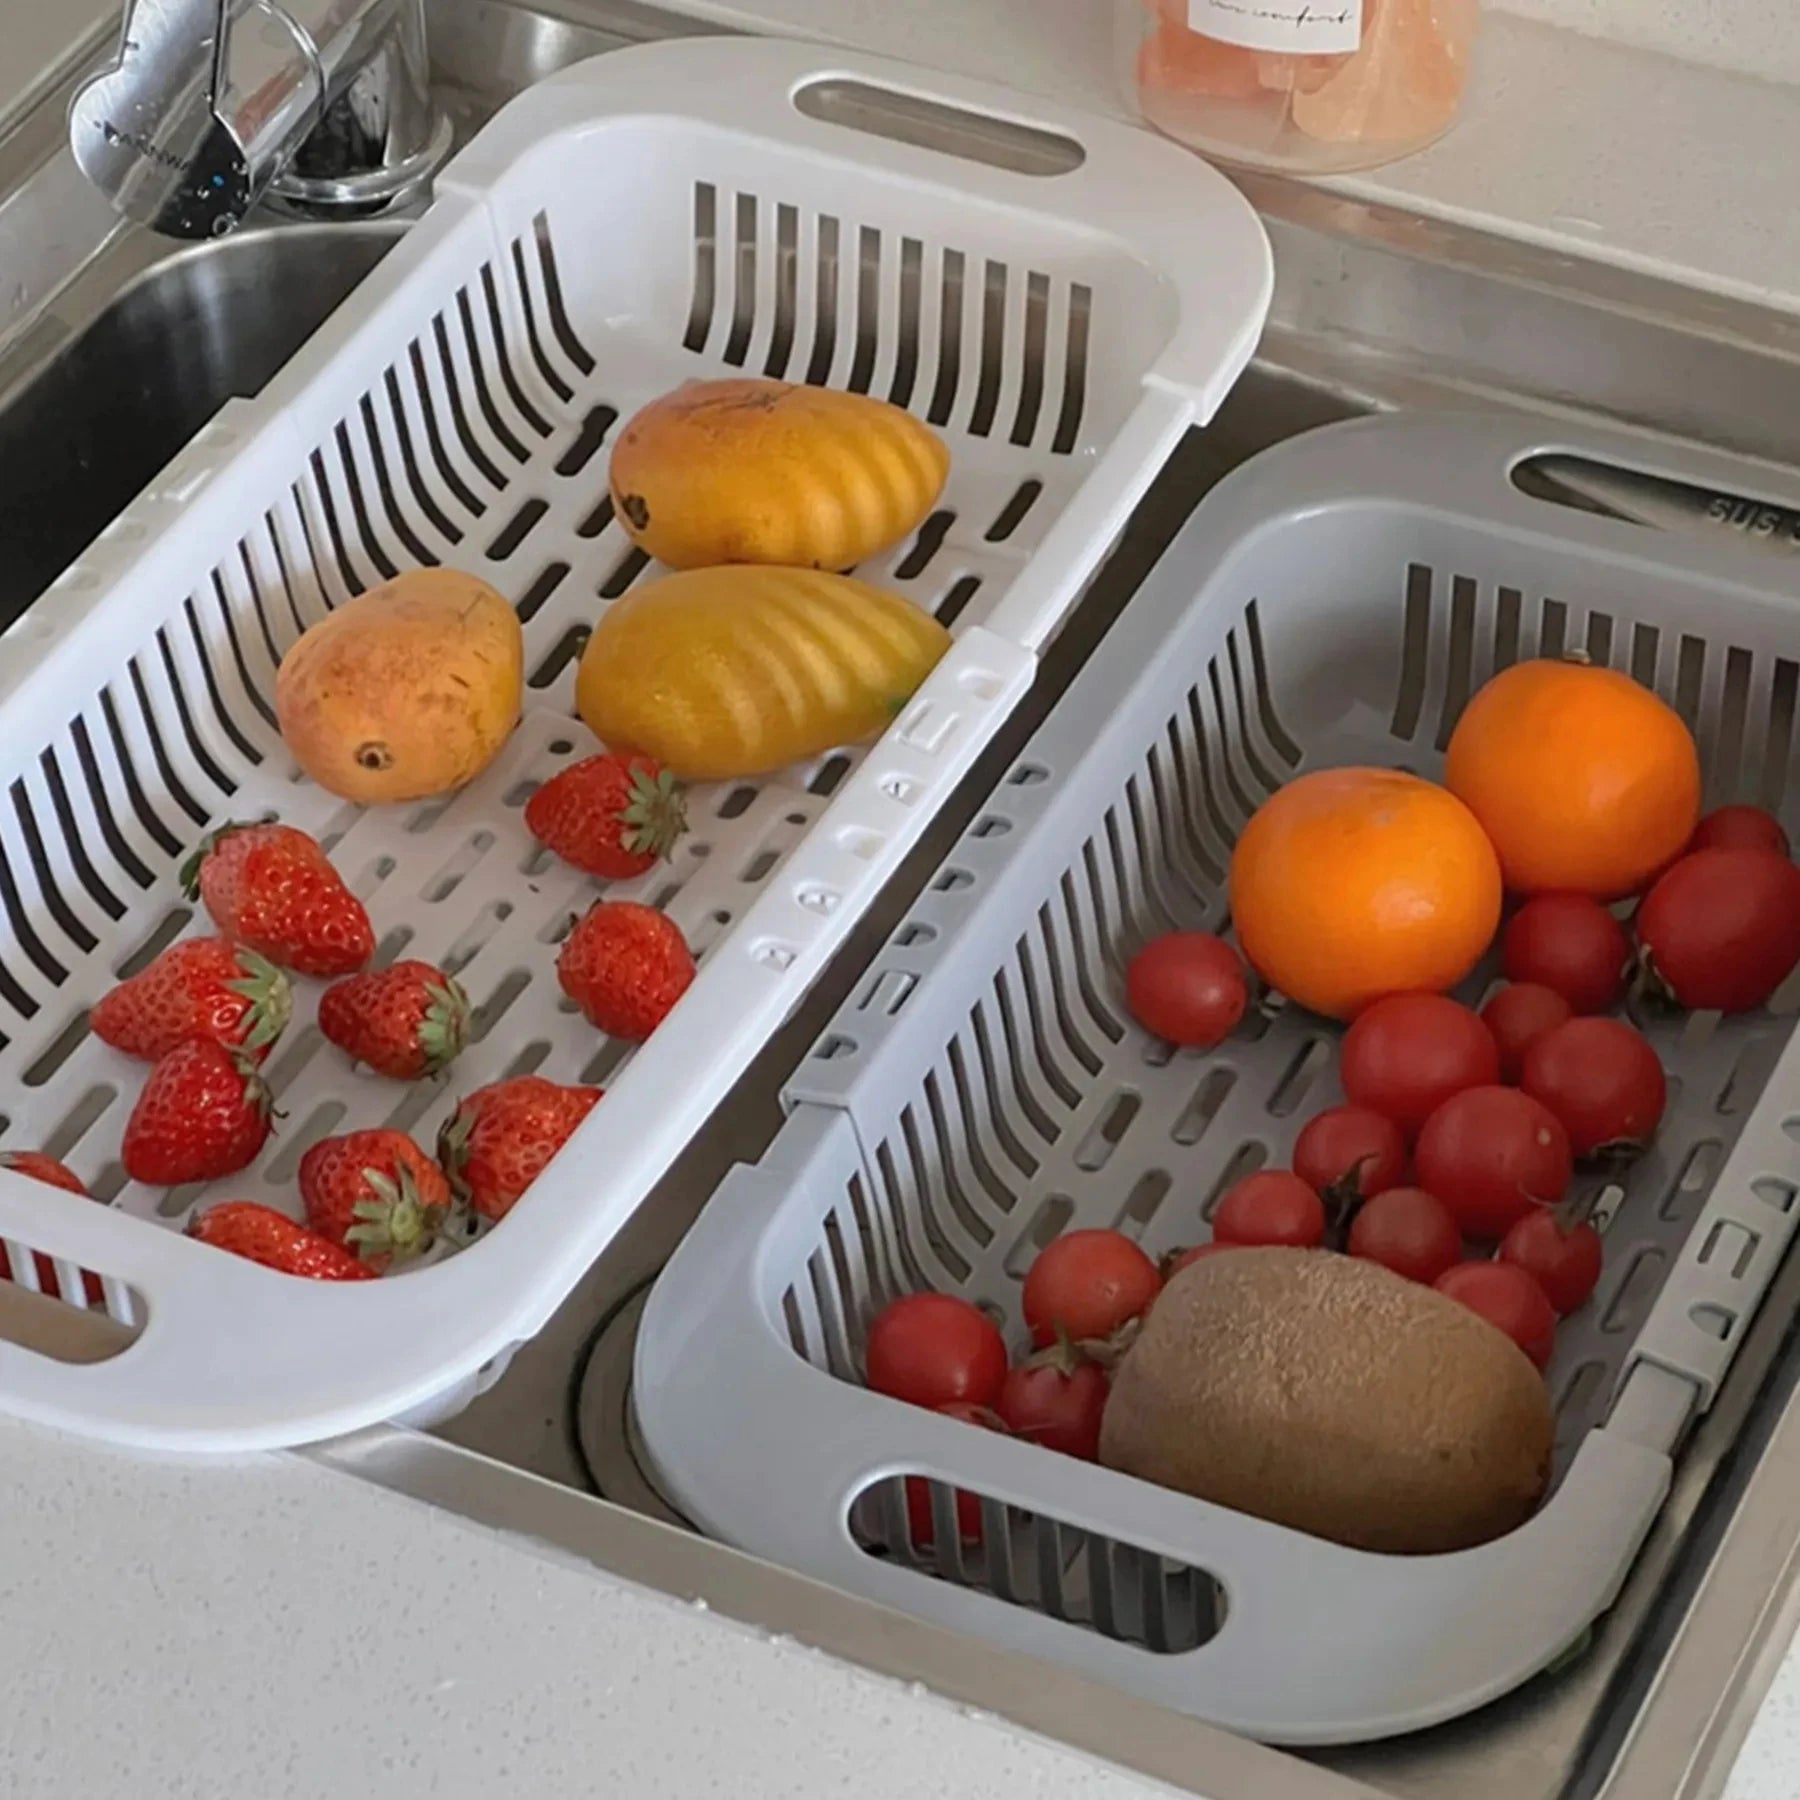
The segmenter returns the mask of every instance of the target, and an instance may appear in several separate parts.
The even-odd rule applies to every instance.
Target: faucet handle
[[[70,138],[77,164],[119,212],[160,231],[183,237],[214,237],[237,225],[323,111],[325,86],[315,53],[285,11],[262,0],[134,0],[126,13],[118,61],[78,90],[70,110]]]

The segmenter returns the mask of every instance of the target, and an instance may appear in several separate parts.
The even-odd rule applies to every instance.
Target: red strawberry
[[[366,910],[349,891],[314,838],[293,827],[272,823],[226,826],[205,840],[182,874],[190,898],[200,898],[221,932],[284,967],[305,975],[330,977],[353,973],[367,965],[374,950],[374,937]]]
[[[197,1038],[181,1043],[154,1065],[126,1126],[121,1149],[122,1164],[133,1181],[168,1187],[222,1178],[245,1169],[263,1148],[271,1129],[272,1099],[251,1061],[209,1039]]]
[[[333,1243],[347,1247],[377,1270],[410,1258],[430,1247],[450,1212],[450,1185],[441,1168],[404,1132],[375,1128],[326,1139],[311,1147],[300,1160],[298,1180],[309,1227]]]
[[[685,793],[676,778],[651,757],[596,754],[561,771],[532,795],[525,810],[525,823],[534,836],[567,864],[601,879],[627,879],[642,875],[668,854],[687,827]]]
[[[462,986],[429,963],[409,959],[381,970],[348,977],[331,986],[320,999],[317,1024],[326,1038],[378,1073],[403,1080],[437,1075],[447,1068],[465,1048],[471,1023],[471,1007]]]
[[[633,1043],[648,1038],[694,980],[695,962],[678,928],[665,915],[649,907],[627,902],[600,902],[575,925],[558,954],[558,976],[565,993],[576,1002],[589,1021],[607,1035]]]
[[[188,1234],[204,1243],[289,1275],[318,1280],[351,1281],[374,1279],[375,1272],[350,1252],[266,1205],[242,1201],[221,1203],[196,1217],[188,1228]]]
[[[491,1085],[467,1096],[439,1132],[439,1158],[457,1194],[490,1221],[503,1218],[602,1097],[600,1088],[560,1086],[539,1076],[525,1076]]]
[[[169,947],[142,971],[105,994],[90,1012],[90,1028],[102,1041],[128,1055],[154,1062],[188,1037],[204,1036],[264,1060],[291,1017],[292,993],[286,975],[254,951],[217,937],[189,939]]]
[[[89,1195],[80,1178],[62,1162],[38,1151],[0,1151],[0,1166],[17,1174],[85,1198]],[[60,1288],[53,1260],[42,1252],[32,1252],[39,1291],[52,1296],[59,1296]],[[83,1291],[90,1306],[104,1305],[104,1291],[100,1276],[90,1271],[82,1270]],[[12,1280],[6,1254],[0,1251],[0,1280]]]
[[[25,1177],[86,1197],[88,1192],[80,1178],[62,1162],[39,1151],[0,1151],[0,1166]]]

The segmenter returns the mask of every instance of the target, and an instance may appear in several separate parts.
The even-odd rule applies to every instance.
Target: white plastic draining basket
[[[142,1333],[110,1361],[70,1365],[0,1341],[0,1408],[128,1443],[219,1450],[318,1438],[469,1390],[482,1367],[539,1328],[788,1011],[1029,683],[1035,659],[1183,430],[1211,414],[1252,352],[1271,288],[1267,240],[1235,189],[1191,158],[1131,130],[979,86],[802,45],[698,40],[604,56],[529,91],[446,170],[435,207],[259,399],[231,405],[0,643],[0,1107],[6,1144],[62,1154],[110,1205],[93,1207],[0,1173],[0,1228],[15,1281],[35,1288],[33,1250],[56,1258],[61,1298],[82,1305],[82,1268],[105,1275],[108,1309]],[[957,644],[881,743],[772,780],[701,791],[675,863],[626,891],[668,908],[704,958],[699,981],[648,1046],[628,1060],[571,1014],[553,981],[554,941],[595,890],[533,851],[519,814],[532,785],[592,746],[568,714],[581,633],[646,567],[609,517],[606,468],[612,422],[685,379],[746,371],[864,390],[909,406],[943,431],[955,460],[943,503],[913,541],[861,571],[950,621]],[[296,1283],[187,1241],[176,1230],[196,1200],[125,1185],[116,1147],[142,1073],[85,1035],[84,1011],[116,976],[197,923],[177,892],[176,869],[209,826],[267,810],[319,831],[372,913],[385,950],[447,962],[477,1002],[482,1036],[443,1088],[398,1089],[364,1078],[298,1024],[270,1066],[288,1120],[260,1168],[222,1190],[297,1209],[292,1172],[305,1145],[331,1130],[393,1122],[429,1139],[458,1092],[522,1069],[607,1084],[610,1097],[502,1226],[464,1254],[374,1285]],[[405,567],[443,561],[478,571],[515,600],[526,629],[531,711],[499,766],[447,807],[359,814],[294,778],[268,700],[279,655],[324,610]]]
[[[1300,1124],[1337,1099],[1331,1027],[1293,1010],[1207,1054],[1170,1054],[1131,1023],[1122,1003],[1124,961],[1152,934],[1221,923],[1229,847],[1256,804],[1305,767],[1368,761],[1433,772],[1464,701],[1499,666],[1576,646],[1655,685],[1697,728],[1713,800],[1756,798],[1800,825],[1794,764],[1800,594],[1776,586],[1783,564],[1529,501],[1508,480],[1526,455],[1560,448],[1751,494],[1768,483],[1747,467],[1597,434],[1572,445],[1511,421],[1402,419],[1331,428],[1258,458],[1205,501],[911,910],[787,1089],[791,1114],[766,1157],[724,1183],[652,1292],[636,1351],[634,1403],[662,1488],[709,1533],[882,1602],[1084,1670],[1154,1701],[1269,1741],[1307,1745],[1381,1737],[1445,1719],[1504,1692],[1556,1659],[1610,1603],[1662,1500],[1683,1432],[1709,1403],[1794,1232],[1800,1185],[1800,1044],[1790,1043],[1792,994],[1763,1016],[1658,1029],[1674,1100],[1654,1149],[1622,1175],[1590,1178],[1608,1257],[1598,1296],[1562,1328],[1550,1377],[1559,1423],[1555,1488],[1535,1518],[1504,1539],[1461,1554],[1405,1558],[1355,1551],[887,1400],[858,1385],[867,1322],[895,1294],[930,1287],[974,1298],[1020,1343],[1019,1282],[1034,1252],[1064,1228],[1117,1226],[1157,1253],[1206,1239],[1211,1204],[1242,1173],[1285,1158]],[[935,1527],[922,1544],[907,1521],[905,1480],[925,1481]],[[982,1542],[958,1542],[956,1490],[981,1496]]]

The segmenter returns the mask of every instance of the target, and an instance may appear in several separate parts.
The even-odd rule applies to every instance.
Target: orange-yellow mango
[[[333,794],[365,805],[412,801],[454,791],[490,764],[519,719],[523,684],[523,636],[515,610],[501,594],[476,577],[450,569],[414,570],[343,605],[308,630],[286,654],[278,671],[275,700],[281,735],[305,774]]]
[[[949,453],[935,432],[898,406],[864,396],[764,379],[695,381],[647,405],[626,424],[612,456],[610,476],[613,507],[624,529],[642,550],[676,570],[745,563],[844,571],[901,541],[926,518],[942,491],[949,469]]]

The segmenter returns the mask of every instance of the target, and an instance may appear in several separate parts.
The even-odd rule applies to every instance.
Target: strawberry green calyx
[[[624,848],[635,854],[666,858],[687,829],[685,788],[667,769],[652,770],[640,765],[633,767],[629,800],[618,816]]]
[[[466,992],[454,978],[447,977],[440,983],[431,983],[427,988],[430,1003],[417,1031],[418,1044],[425,1058],[424,1074],[438,1076],[453,1063],[467,1045],[472,1025],[472,1008]]]
[[[293,1004],[292,987],[285,973],[259,954],[239,945],[236,952],[238,963],[246,971],[243,979],[226,985],[249,1002],[251,1009],[247,1019],[248,1028],[238,1047],[249,1052],[262,1051],[276,1043],[291,1021]]]
[[[425,1203],[420,1196],[412,1172],[401,1165],[396,1178],[377,1168],[367,1168],[361,1173],[371,1195],[354,1207],[355,1224],[345,1233],[345,1241],[366,1264],[385,1259],[395,1266],[421,1254],[436,1242],[449,1209]]]
[[[244,1104],[265,1120],[280,1120],[286,1116],[275,1106],[273,1091],[263,1079],[258,1065],[253,1058],[234,1048],[226,1047],[233,1066],[244,1083]]]
[[[476,1113],[465,1100],[440,1127],[437,1143],[438,1160],[450,1183],[452,1191],[459,1203],[466,1203],[470,1197],[470,1190],[465,1171],[468,1163],[470,1140],[476,1121]]]

